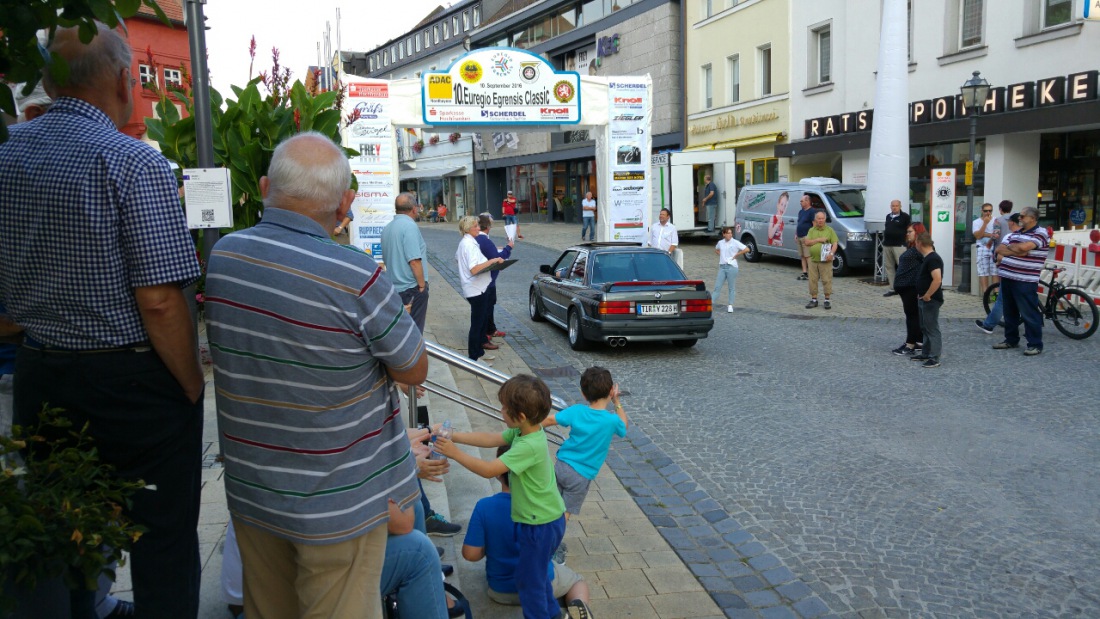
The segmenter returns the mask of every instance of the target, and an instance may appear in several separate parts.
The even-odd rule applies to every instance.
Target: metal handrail
[[[427,353],[432,358],[437,359],[451,366],[497,385],[502,385],[512,377],[504,373],[454,352],[433,342],[425,341]],[[478,399],[431,380],[427,380],[422,386],[429,392],[439,395],[466,408],[503,422],[505,421],[498,406],[486,401]],[[417,401],[416,386],[410,385],[408,393],[409,407],[409,427],[416,427]],[[559,412],[569,405],[561,398],[551,393],[551,409]],[[547,429],[549,440],[560,446],[564,439],[563,435]]]

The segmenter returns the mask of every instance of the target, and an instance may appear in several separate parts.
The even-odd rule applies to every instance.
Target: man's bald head
[[[132,59],[132,54],[129,44],[117,31],[97,22],[97,34],[87,45],[81,41],[78,27],[58,29],[49,48],[51,54],[65,60],[69,69],[68,76],[64,83],[55,82],[49,71],[44,72],[43,84],[47,93],[54,98],[65,96],[77,98],[92,104],[103,111],[120,127],[127,122],[132,111],[131,84],[127,81]]]
[[[291,210],[327,224],[342,207],[345,212],[355,194],[350,190],[351,170],[347,156],[331,139],[317,132],[305,132],[283,141],[275,150],[266,176],[261,179],[261,189],[265,206]]]
[[[410,192],[401,192],[395,200],[395,212],[399,213],[408,214],[414,210],[417,204],[416,196]]]

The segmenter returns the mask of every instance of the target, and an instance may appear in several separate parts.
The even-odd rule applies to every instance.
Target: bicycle
[[[1097,329],[1100,314],[1095,303],[1089,294],[1076,288],[1068,287],[1056,280],[1058,274],[1066,269],[1059,267],[1044,267],[1042,271],[1051,271],[1052,275],[1048,282],[1040,278],[1040,284],[1046,288],[1047,294],[1045,302],[1040,302],[1039,309],[1042,316],[1052,321],[1055,327],[1066,336],[1073,339],[1085,339],[1091,336]],[[999,283],[994,283],[987,288],[983,296],[983,305],[988,315],[999,294]]]

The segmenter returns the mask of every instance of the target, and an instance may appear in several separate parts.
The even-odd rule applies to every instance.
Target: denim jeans
[[[738,267],[728,264],[720,264],[718,270],[717,281],[714,288],[712,299],[713,303],[717,305],[723,283],[726,283],[728,292],[728,305],[733,305],[735,297],[735,283],[739,271]]]
[[[595,232],[595,217],[582,217],[582,227],[581,238],[584,239],[586,230],[589,231],[589,240],[594,240]]]
[[[707,232],[714,232],[715,219],[717,208],[716,202],[712,202],[705,205],[707,220]]]
[[[512,225],[518,224],[517,215],[503,215],[505,225],[514,224]]]
[[[1038,291],[1038,282],[1025,282],[1009,279],[1001,278],[1001,297],[1004,301],[1003,306],[1005,329],[1005,341],[1011,345],[1017,345],[1020,339],[1019,326],[1023,323],[1028,347],[1033,347],[1042,350],[1043,346],[1042,335],[1043,317],[1039,310]]]
[[[1001,288],[993,305],[989,313],[983,323],[983,327],[989,330],[993,329],[1000,324],[1003,318],[1003,308],[1004,290]]]
[[[387,539],[384,564],[380,580],[380,589],[383,595],[396,595],[398,607],[402,617],[433,619],[446,619],[448,615],[442,582],[440,561],[433,542],[421,531],[415,529],[406,535],[390,535]]]
[[[917,298],[923,335],[923,354],[929,358],[939,359],[942,348],[942,336],[938,320],[943,301],[924,301]]]

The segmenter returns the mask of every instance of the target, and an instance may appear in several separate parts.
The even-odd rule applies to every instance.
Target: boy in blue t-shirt
[[[503,490],[495,495],[479,499],[470,518],[461,551],[463,558],[471,562],[486,561],[485,570],[489,598],[498,604],[520,605],[514,575],[520,554],[520,548],[516,540],[510,515],[511,509],[511,494],[507,475],[502,475],[497,478]],[[563,563],[551,563],[548,567],[551,573],[553,594],[558,598],[565,598],[571,619],[594,619],[589,605],[589,588],[583,578]],[[496,449],[498,458],[508,450],[507,446]]]
[[[557,461],[554,467],[558,490],[562,495],[566,508],[566,517],[579,514],[591,482],[597,475],[605,460],[614,435],[625,437],[628,424],[628,418],[619,400],[619,389],[608,370],[595,365],[585,370],[580,379],[581,391],[589,404],[572,406],[554,415],[549,415],[542,422],[543,427],[559,425],[571,428],[569,435],[557,452]],[[614,414],[609,414],[608,404],[614,404]]]
[[[548,565],[555,550],[563,538],[566,524],[564,504],[556,483],[545,433],[540,423],[550,413],[551,399],[549,388],[538,378],[528,375],[516,375],[501,386],[498,396],[507,427],[503,433],[481,432],[455,432],[450,441],[438,435],[435,440],[436,450],[471,471],[488,479],[508,473],[512,494],[511,516],[518,545],[522,549],[514,572],[517,591],[525,619],[557,619],[563,614],[554,595]],[[456,443],[488,448],[510,445],[510,451],[489,462],[459,450]]]

